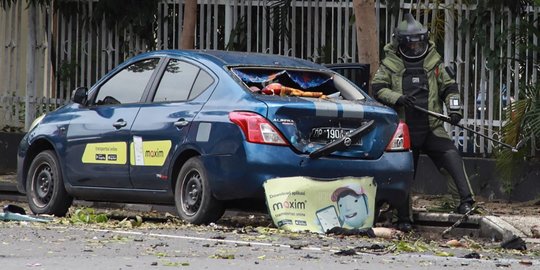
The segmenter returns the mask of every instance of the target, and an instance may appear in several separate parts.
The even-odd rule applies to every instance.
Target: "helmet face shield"
[[[428,46],[426,35],[410,35],[402,38],[399,44],[399,49],[401,54],[408,58],[412,58],[413,59],[421,57],[427,52]]]

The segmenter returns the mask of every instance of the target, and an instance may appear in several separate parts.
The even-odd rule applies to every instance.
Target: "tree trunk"
[[[184,11],[183,20],[184,18],[181,38],[181,42],[180,49],[194,49],[194,38],[196,29],[197,11],[197,0],[185,0]]]
[[[357,33],[357,40],[359,60],[360,63],[366,63],[370,65],[370,82],[379,66],[379,38],[377,34],[377,23],[375,13],[375,0],[353,0],[353,5],[355,16],[355,21]],[[369,94],[372,95],[371,84],[369,84],[369,90]]]

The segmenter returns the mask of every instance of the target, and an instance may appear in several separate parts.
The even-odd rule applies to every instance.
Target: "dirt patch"
[[[498,216],[503,215],[536,216],[540,215],[540,199],[524,202],[515,202],[504,200],[490,200],[480,197],[476,197],[479,214]],[[456,206],[450,196],[439,196],[415,194],[413,197],[413,209],[418,211],[439,212],[451,212],[455,210]]]

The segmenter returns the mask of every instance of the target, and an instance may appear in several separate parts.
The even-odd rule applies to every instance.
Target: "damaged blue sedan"
[[[71,103],[37,119],[21,142],[18,154],[18,191],[27,194],[30,209],[37,214],[65,215],[74,199],[94,201],[164,204],[175,204],[180,218],[194,224],[203,224],[216,221],[222,216],[230,201],[264,198],[263,182],[273,177],[306,176],[325,181],[348,176],[373,176],[378,186],[377,205],[387,202],[396,207],[404,207],[413,173],[413,166],[407,125],[400,122],[395,111],[375,101],[353,83],[326,67],[300,59],[276,55],[219,51],[190,51],[170,50],[145,53],[128,60],[111,71],[89,89],[82,87],[73,91]]]

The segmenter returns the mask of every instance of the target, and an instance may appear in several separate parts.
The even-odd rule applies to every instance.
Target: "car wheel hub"
[[[191,172],[187,177],[186,183],[183,190],[183,207],[186,214],[191,215],[196,214],[200,207],[202,199],[202,192],[201,175],[197,172]]]
[[[36,174],[34,187],[36,196],[40,203],[45,204],[49,202],[52,195],[54,181],[53,176],[51,169],[48,165],[43,165],[38,171],[38,173]]]

